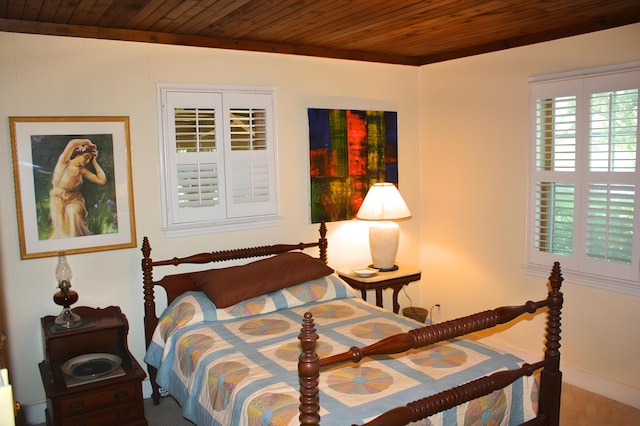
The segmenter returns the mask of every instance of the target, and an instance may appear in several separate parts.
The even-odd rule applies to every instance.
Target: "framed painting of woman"
[[[9,117],[12,146],[17,215],[18,219],[21,259],[56,256],[59,251],[78,253],[136,247],[136,241],[131,170],[129,131],[129,117]]]

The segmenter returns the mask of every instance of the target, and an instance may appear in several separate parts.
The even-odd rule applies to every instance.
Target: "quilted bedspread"
[[[297,337],[304,312],[313,312],[319,335],[317,350],[321,357],[345,351],[352,346],[364,346],[384,337],[421,326],[416,322],[370,305],[358,298],[348,286],[334,274],[329,276],[245,301],[225,309],[217,309],[203,292],[188,292],[176,299],[163,313],[145,357],[146,362],[158,368],[157,383],[175,397],[182,407],[184,417],[199,425],[297,425],[299,392],[297,365],[300,348]],[[321,370],[320,379],[321,418],[324,425],[349,425],[366,421],[389,409],[499,370],[519,367],[523,362],[515,357],[470,341],[455,340],[400,355],[377,357],[356,364],[345,364]],[[426,425],[501,425],[518,424],[535,416],[538,386],[534,378],[524,377],[508,388],[436,415],[420,423]]]

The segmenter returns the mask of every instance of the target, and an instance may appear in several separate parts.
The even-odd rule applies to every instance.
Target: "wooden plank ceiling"
[[[78,0],[0,0],[0,31],[147,42],[302,55],[410,65],[421,65],[546,41],[640,22],[640,0],[394,0]]]

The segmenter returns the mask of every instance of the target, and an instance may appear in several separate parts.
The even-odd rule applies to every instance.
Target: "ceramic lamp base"
[[[382,271],[390,271],[396,269],[395,263],[399,242],[399,227],[395,222],[389,221],[371,222],[369,229],[369,241],[372,259],[373,263],[373,267]]]

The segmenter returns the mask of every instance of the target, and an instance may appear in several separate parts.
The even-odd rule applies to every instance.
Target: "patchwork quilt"
[[[325,277],[242,302],[220,310],[201,292],[185,293],[169,305],[161,317],[144,360],[158,369],[157,383],[175,397],[183,409],[183,416],[198,425],[298,425],[299,389],[297,367],[300,346],[297,338],[304,313],[308,311],[313,314],[319,335],[317,351],[321,357],[345,351],[352,346],[365,346],[385,337],[419,327],[419,323],[363,302],[336,274]],[[399,355],[373,357],[357,365],[348,363],[320,370],[320,399],[322,424],[343,425],[360,424],[394,407],[444,390],[496,371],[518,367],[524,362],[513,356],[470,341],[454,340]],[[534,378],[524,377],[508,388],[436,415],[420,423],[426,425],[505,425],[519,424],[535,416],[537,410],[538,386]]]

